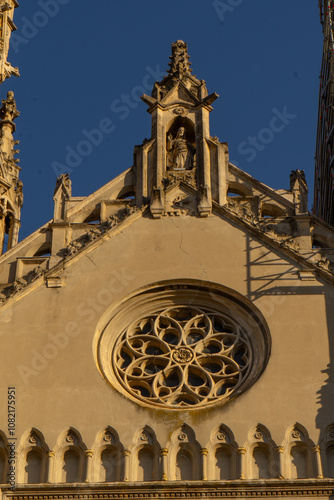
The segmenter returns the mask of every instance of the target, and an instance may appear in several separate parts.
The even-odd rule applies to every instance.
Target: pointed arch
[[[233,433],[228,427],[223,424],[216,427],[211,433],[210,440],[207,446],[208,452],[208,480],[226,480],[235,479],[237,476],[237,443],[235,442]]]
[[[284,476],[291,479],[310,478],[315,477],[314,470],[315,470],[312,452],[314,445],[313,441],[310,439],[306,428],[299,423],[297,423],[288,428],[285,435],[285,438],[282,444],[285,451],[284,470]]]
[[[20,444],[17,450],[18,462],[18,470],[17,479],[19,483],[33,484],[38,483],[44,483],[47,481],[48,471],[48,458],[49,448],[45,442],[42,432],[35,428],[32,428],[25,432],[22,436]]]
[[[276,451],[276,443],[272,440],[270,432],[264,425],[259,423],[249,431],[247,443],[245,443],[246,457],[246,477],[250,479],[266,479],[278,477],[279,466]]]
[[[123,469],[123,460],[122,453],[124,448],[119,439],[118,433],[111,427],[109,426],[98,433],[94,444],[92,448],[93,455],[92,466],[91,470],[88,472],[91,482],[116,482],[120,481],[124,474]]]
[[[179,128],[184,127],[186,131],[186,137],[188,141],[195,144],[196,140],[195,139],[195,125],[192,120],[185,116],[177,116],[169,120],[166,124],[166,131],[167,135],[171,133],[173,134],[173,137],[175,137]]]
[[[248,196],[252,196],[253,194],[251,187],[243,183],[235,181],[229,181],[228,183],[227,192],[227,196],[231,196],[235,195],[243,197]]]
[[[272,201],[270,202],[266,202],[262,203],[261,208],[261,217],[269,217],[274,218],[287,217],[288,215],[286,210],[284,209],[279,205]]]
[[[161,472],[159,460],[160,452],[161,448],[151,427],[146,426],[135,433],[131,450],[132,463],[131,464],[131,475],[133,480],[142,481],[146,481],[159,480],[161,477]]]
[[[64,482],[68,483],[81,482],[85,481],[85,455],[86,447],[82,440],[80,433],[72,427],[61,433],[57,441],[56,449],[54,450],[55,456],[54,482]]]
[[[1,430],[0,433],[0,484],[6,484],[8,481],[7,475],[8,467],[8,461],[9,455],[8,450],[9,450],[7,437],[5,435]]]
[[[324,477],[330,478],[334,478],[334,424],[330,424],[326,429],[320,442],[321,450],[321,454],[322,462]]]
[[[167,447],[170,451],[168,458],[169,468],[170,473],[169,475],[171,480],[196,480],[201,479],[200,462],[200,453],[201,447],[197,440],[194,431],[186,424],[181,425],[183,426],[177,428],[173,433]]]

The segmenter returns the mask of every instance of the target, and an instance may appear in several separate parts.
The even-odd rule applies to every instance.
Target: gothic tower
[[[9,249],[17,243],[20,224],[20,212],[23,201],[22,182],[19,178],[20,168],[18,164],[19,160],[14,155],[19,152],[16,148],[18,141],[14,140],[13,135],[15,128],[14,120],[19,114],[16,105],[13,92],[8,92],[7,98],[2,100],[2,106],[0,109],[0,220],[0,254]],[[13,22],[14,9],[18,6],[17,0],[0,0],[0,84],[12,75],[19,76],[18,69],[11,66],[7,59],[11,33],[16,28]]]
[[[228,159],[228,147],[210,136],[209,123],[209,114],[212,110],[211,104],[219,97],[215,92],[209,95],[204,80],[199,80],[192,74],[186,42],[179,40],[172,45],[172,55],[167,76],[160,82],[156,82],[151,96],[142,96],[143,101],[149,106],[148,110],[152,117],[152,138],[141,146],[135,149],[136,191],[136,203],[141,206],[149,197],[152,216],[158,218],[168,211],[168,188],[186,181],[198,191],[197,207],[200,215],[205,218],[212,210],[212,200],[223,205],[226,201],[226,170]]]
[[[333,162],[334,158],[334,111],[333,113],[334,100],[334,4],[333,0],[319,0],[321,21],[323,28],[324,39],[320,83],[317,137],[315,163],[314,202],[314,213],[319,217],[334,226],[334,166]]]

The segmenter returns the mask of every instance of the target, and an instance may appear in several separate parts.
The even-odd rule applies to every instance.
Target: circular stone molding
[[[173,410],[186,409],[198,409],[225,403],[250,387],[262,373],[268,361],[271,343],[267,326],[261,314],[248,300],[236,293],[211,284],[189,282],[153,285],[146,290],[138,292],[109,313],[109,319],[104,318],[96,336],[95,352],[99,368],[106,381],[131,400],[146,406]]]

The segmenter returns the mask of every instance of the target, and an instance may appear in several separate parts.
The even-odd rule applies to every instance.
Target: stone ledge
[[[13,492],[9,486],[1,489],[4,498],[9,498],[13,500],[58,500],[95,499],[95,500],[156,498],[166,499],[179,498],[211,498],[232,497],[236,498],[251,497],[283,496],[287,497],[302,496],[332,496],[334,492],[334,479],[302,479],[298,480],[274,479],[267,480],[241,480],[219,481],[157,481],[137,483],[83,483],[63,484],[17,485]]]

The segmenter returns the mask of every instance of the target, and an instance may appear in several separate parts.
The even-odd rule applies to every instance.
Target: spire
[[[20,114],[17,108],[13,92],[9,91],[6,99],[2,99],[2,105],[0,109],[0,254],[9,249],[17,243],[20,224],[20,215],[23,202],[23,184],[19,177],[20,167],[18,164],[20,160],[14,157],[19,151],[15,146],[20,142],[13,139],[13,134],[16,128],[14,121]]]
[[[19,178],[20,166],[18,165],[19,161],[15,156],[19,151],[15,146],[20,142],[13,139],[13,134],[16,128],[14,121],[20,114],[17,108],[13,91],[7,92],[7,98],[2,100],[2,104],[0,108],[0,255],[8,250],[18,242],[18,234],[20,226],[20,219],[21,209],[23,202],[23,183]],[[18,68],[15,68],[7,61],[11,32],[17,29],[13,21],[14,9],[19,6],[17,0],[0,0],[0,84],[12,75],[19,76]]]
[[[10,42],[11,33],[17,29],[13,21],[14,9],[19,6],[17,0],[0,0],[0,69],[0,84],[6,79],[12,75],[19,76],[19,71],[17,67],[13,67],[7,60]]]
[[[14,96],[14,92],[10,91],[7,94],[7,98],[2,100],[2,105],[0,109],[0,138],[1,136],[0,150],[5,163],[4,174],[7,178],[13,170],[11,169],[18,166],[16,165],[20,161],[13,156],[20,151],[14,148],[19,141],[13,141],[13,133],[15,132],[16,128],[14,121],[21,113],[17,110],[16,102]],[[14,173],[18,175],[18,171]]]
[[[172,44],[172,54],[170,57],[169,68],[167,71],[168,75],[159,82],[155,82],[151,97],[145,95],[141,97],[148,105],[152,105],[157,101],[163,100],[170,91],[175,88],[176,84],[181,83],[191,94],[198,101],[200,101],[209,95],[206,86],[205,81],[197,79],[195,75],[192,75],[192,71],[187,43],[183,42],[181,39]]]
[[[181,39],[172,44],[172,54],[170,57],[171,61],[169,64],[170,68],[168,71],[169,75],[182,80],[185,77],[190,77],[192,72],[190,60],[188,53],[188,47],[187,43],[183,42]]]

